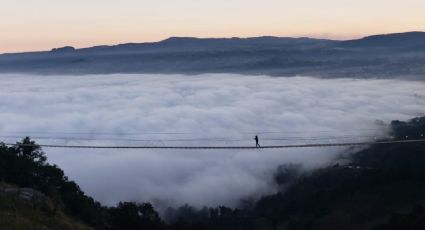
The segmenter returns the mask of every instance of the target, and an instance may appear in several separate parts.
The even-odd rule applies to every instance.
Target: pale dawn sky
[[[1,0],[0,11],[0,53],[36,50],[44,50],[67,45],[78,47],[84,47],[96,45],[135,42],[157,41],[172,36],[221,37],[244,37],[270,35],[277,36],[305,36],[340,39],[354,38],[372,34],[425,30],[425,0],[419,0],[260,0],[154,0],[39,0]]]

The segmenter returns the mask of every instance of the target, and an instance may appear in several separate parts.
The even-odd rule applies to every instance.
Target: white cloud
[[[42,137],[64,137],[105,139],[101,141],[35,139],[40,143],[128,145],[254,145],[253,136],[260,133],[260,144],[342,141],[341,139],[295,140],[266,141],[267,138],[349,136],[345,141],[364,139],[374,135],[382,135],[383,130],[374,120],[381,120],[388,122],[394,119],[406,119],[423,114],[425,103],[425,82],[386,80],[321,79],[304,77],[282,78],[259,76],[244,76],[227,74],[190,76],[174,75],[114,75],[58,76],[8,75],[2,74],[1,78],[0,107],[0,136],[27,135]],[[121,200],[151,201],[156,199],[177,205],[187,202],[194,205],[235,205],[239,199],[273,192],[275,188],[271,176],[278,165],[290,162],[303,164],[307,168],[317,167],[328,163],[345,148],[254,150],[235,151],[197,150],[103,150],[45,149],[50,161],[56,163],[89,194],[106,204],[113,204]],[[107,139],[191,139],[195,138],[222,138],[240,141],[235,142],[205,141],[123,141]],[[16,141],[11,137],[2,137],[6,141]],[[180,133],[176,134],[149,134],[145,133]],[[363,136],[358,139],[351,136]]]

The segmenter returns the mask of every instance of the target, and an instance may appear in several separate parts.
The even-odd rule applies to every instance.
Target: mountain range
[[[401,33],[369,36],[360,39],[340,41],[327,39],[276,37],[269,36],[248,38],[210,38],[172,37],[159,42],[147,43],[131,43],[108,46],[96,46],[88,48],[76,49],[70,46],[55,48],[50,51],[0,54],[0,73],[62,74],[105,74],[124,73],[191,74],[214,73],[228,73],[281,76],[304,75],[322,77],[392,78],[413,79],[425,80],[425,32],[407,32]]]

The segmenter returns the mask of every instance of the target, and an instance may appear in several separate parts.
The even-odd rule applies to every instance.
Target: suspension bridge
[[[205,150],[244,149],[274,149],[297,148],[307,148],[330,147],[357,146],[368,145],[398,144],[418,143],[425,142],[425,139],[415,139],[413,140],[398,140],[380,141],[358,142],[351,142],[329,143],[298,144],[280,145],[269,145],[259,147],[251,146],[115,146],[93,145],[65,145],[43,144],[34,144],[12,143],[3,143],[4,145],[9,146],[34,147],[38,146],[45,148],[67,148],[90,149],[175,149],[198,150]]]

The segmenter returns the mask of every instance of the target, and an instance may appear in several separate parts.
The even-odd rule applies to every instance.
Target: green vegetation
[[[55,165],[51,165],[46,162],[46,157],[40,147],[27,137],[22,140],[22,142],[12,147],[8,147],[4,145],[0,145],[0,181],[15,185],[21,188],[31,188],[44,194],[52,199],[52,202],[47,202],[45,206],[51,206],[53,203],[53,210],[60,209],[66,214],[85,223],[95,229],[109,229],[113,230],[126,229],[161,229],[164,225],[158,215],[150,204],[121,203],[116,207],[111,208],[105,207],[84,193],[75,182],[68,180],[63,171]],[[16,230],[21,226],[25,229],[31,228],[40,224],[46,226],[50,226],[41,221],[45,216],[45,221],[51,221],[49,224],[57,227],[62,226],[61,222],[55,222],[55,220],[62,219],[62,213],[50,210],[47,207],[47,212],[37,212],[38,208],[25,208],[22,203],[13,198],[3,197],[2,202],[1,211],[4,215],[8,215],[10,209],[19,208],[15,213],[24,213],[21,217],[32,216],[28,221],[6,218],[14,222],[10,224],[16,223]],[[21,143],[32,146],[22,146]]]
[[[57,206],[53,200],[34,190],[28,189],[20,189],[10,185],[4,184],[0,184],[0,223],[1,229],[8,230],[16,230],[20,229],[24,230],[29,229],[40,230],[44,229],[73,230],[87,230],[92,229],[63,213],[61,209],[57,207]]]
[[[13,196],[0,195],[0,226],[11,226],[10,229],[42,229],[44,225],[51,229],[87,229],[82,223],[94,229],[176,229],[276,229],[299,230],[322,229],[369,229],[373,230],[424,229],[425,209],[425,143],[400,143],[387,145],[374,145],[345,157],[351,162],[346,165],[337,164],[302,175],[298,165],[283,165],[276,170],[275,181],[281,185],[281,192],[264,197],[257,201],[244,201],[238,209],[223,207],[197,209],[187,205],[175,209],[170,207],[164,215],[169,224],[164,223],[150,203],[121,203],[114,207],[105,207],[84,194],[75,182],[69,180],[57,166],[46,163],[46,158],[39,147],[22,147],[18,145],[11,147],[0,145],[0,181],[23,188],[32,188],[42,201],[29,202]],[[423,138],[425,131],[425,116],[406,122],[394,121],[391,125],[394,138],[398,140]],[[28,137],[21,142],[27,144],[35,144]],[[5,184],[0,184],[0,188],[11,187]]]

